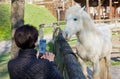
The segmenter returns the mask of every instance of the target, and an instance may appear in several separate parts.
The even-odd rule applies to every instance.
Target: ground
[[[111,66],[111,75],[112,79],[120,79],[120,66]]]
[[[111,56],[112,61],[116,61],[120,62],[120,34],[112,38],[113,45],[115,49],[113,49],[112,54],[112,58]],[[112,79],[120,79],[120,65],[116,66],[111,66],[111,73]]]
[[[120,61],[120,34],[119,34],[115,36],[113,36],[112,41],[113,45],[112,56],[112,60],[119,61]]]

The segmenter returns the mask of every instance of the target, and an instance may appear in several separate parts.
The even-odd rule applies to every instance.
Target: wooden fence
[[[98,20],[94,20],[95,23],[111,23],[120,22],[120,18],[115,18],[111,19],[104,19]]]

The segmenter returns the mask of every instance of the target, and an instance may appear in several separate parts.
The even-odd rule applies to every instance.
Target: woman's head
[[[30,25],[24,25],[16,29],[14,36],[15,42],[18,47],[22,49],[26,49],[35,48],[35,43],[37,42],[38,36],[38,32],[36,28]]]

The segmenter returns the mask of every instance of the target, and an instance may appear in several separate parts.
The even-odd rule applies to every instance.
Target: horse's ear
[[[85,6],[84,5],[81,9],[81,11],[85,10]]]
[[[83,12],[84,10],[85,12],[85,6],[83,7],[79,10],[79,13]]]
[[[77,3],[75,4],[76,6],[81,8],[81,5]]]

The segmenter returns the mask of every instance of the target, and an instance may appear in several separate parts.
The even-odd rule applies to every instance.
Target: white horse
[[[111,79],[110,74],[110,64],[111,54],[112,44],[111,39],[112,37],[111,30],[104,25],[95,26],[95,25],[89,14],[86,11],[85,12],[83,7],[82,9],[80,5],[75,5],[67,9],[65,17],[66,21],[66,25],[64,31],[63,30],[63,35],[65,38],[66,39],[70,39],[71,36],[75,34],[76,34],[77,38],[77,43],[76,47],[78,52],[77,51],[77,56],[80,63],[81,63],[82,69],[83,72],[86,78],[87,79],[91,78],[90,77],[87,72],[87,67],[85,63],[86,59],[87,61],[91,61],[93,65],[93,71],[92,78],[95,79]]]

